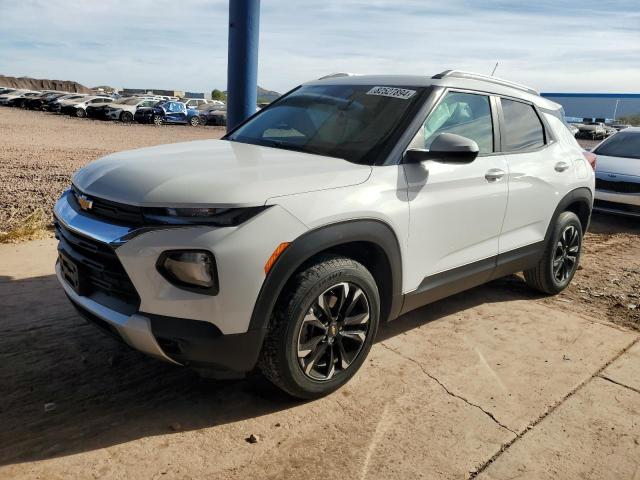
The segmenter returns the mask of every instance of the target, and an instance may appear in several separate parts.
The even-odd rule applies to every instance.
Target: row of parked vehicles
[[[626,124],[613,124],[609,125],[602,122],[585,122],[587,123],[575,124],[570,124],[570,129],[576,138],[579,138],[593,140],[602,140],[614,134],[631,126]]]
[[[226,125],[226,106],[222,101],[199,99],[194,99],[152,95],[140,95],[116,98],[112,96],[62,92],[50,90],[41,91],[7,88],[0,88],[0,105],[65,114],[82,118],[88,117],[94,119],[144,123],[159,125],[165,124],[212,125]]]

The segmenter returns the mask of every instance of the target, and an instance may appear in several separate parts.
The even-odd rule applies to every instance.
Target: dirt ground
[[[508,277],[425,307],[382,327],[367,364],[347,386],[324,399],[312,402],[294,402],[257,375],[240,381],[218,382],[203,380],[189,371],[145,357],[105,336],[76,315],[52,274],[56,254],[55,241],[49,238],[0,247],[0,479],[131,479],[299,479],[409,479],[471,478],[494,479],[640,479],[640,223],[625,218],[594,215],[578,273],[569,289],[557,297],[544,297],[529,290],[518,276]],[[0,109],[1,141],[12,148],[2,147],[2,203],[26,192],[40,192],[41,198],[54,198],[67,183],[69,173],[89,160],[112,150],[216,135],[214,128],[123,126]],[[47,135],[52,146],[47,151],[38,137]],[[245,440],[252,434],[259,438],[256,444]],[[19,180],[23,186],[8,192]]]
[[[65,115],[2,107],[0,111],[0,204],[0,232],[9,231],[17,227],[34,211],[49,212],[62,191],[69,185],[72,174],[87,163],[104,155],[117,151],[161,144],[203,139],[218,138],[224,134],[224,127],[195,127],[179,125],[152,126],[135,124],[127,125],[120,123],[76,118]]]

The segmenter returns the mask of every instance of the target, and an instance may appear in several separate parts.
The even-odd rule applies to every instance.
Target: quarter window
[[[424,136],[424,148],[428,149],[435,138],[442,133],[451,133],[463,136],[475,141],[478,145],[480,154],[492,153],[494,151],[493,144],[493,127],[489,97],[484,95],[454,92],[449,92],[429,116],[419,134]]]
[[[537,114],[531,105],[520,102],[502,98],[501,102],[504,120],[504,125],[501,131],[502,149],[506,152],[514,152],[535,149],[544,146],[545,142],[544,128]]]

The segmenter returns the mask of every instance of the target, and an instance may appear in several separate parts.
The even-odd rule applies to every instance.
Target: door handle
[[[554,169],[558,172],[562,172],[567,170],[571,166],[567,163],[562,161],[555,163]]]
[[[504,171],[500,169],[495,168],[487,171],[485,175],[485,179],[490,183],[495,182],[501,180],[505,173]]]

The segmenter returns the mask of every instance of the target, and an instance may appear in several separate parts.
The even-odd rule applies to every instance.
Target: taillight
[[[597,155],[591,152],[586,151],[582,151],[585,158],[591,166],[595,172],[596,166]]]

